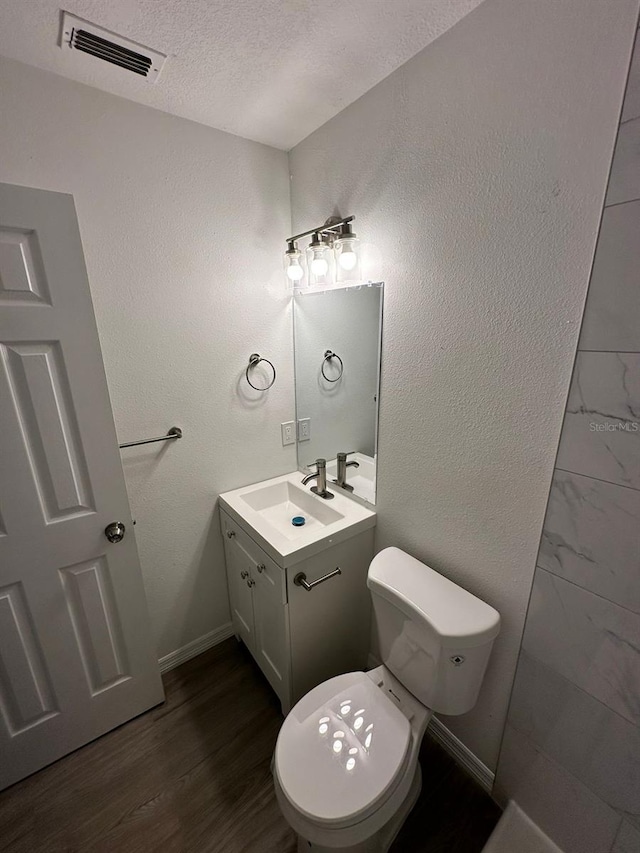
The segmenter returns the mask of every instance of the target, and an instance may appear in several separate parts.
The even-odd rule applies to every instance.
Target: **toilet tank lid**
[[[411,619],[426,620],[442,639],[443,645],[450,647],[472,647],[482,645],[494,639],[500,631],[500,615],[495,609],[415,558],[395,547],[389,547],[377,554],[370,565],[367,581],[369,589],[392,603]]]

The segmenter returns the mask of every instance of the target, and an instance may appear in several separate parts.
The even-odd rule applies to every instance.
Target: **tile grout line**
[[[604,205],[604,210],[605,210],[627,204],[631,204],[640,201],[640,198],[633,198],[622,201]]]
[[[526,650],[523,653],[545,669],[552,673],[579,692],[595,702],[622,721],[632,727],[640,730],[640,725],[636,724],[620,714],[620,712],[612,708],[600,699],[592,694],[531,652]],[[510,724],[519,731],[522,731],[510,721]],[[531,740],[530,736],[523,732],[521,732]]]
[[[574,581],[570,580],[564,576],[557,574],[552,570],[537,564],[536,565],[536,570],[543,571],[571,585],[576,587],[581,590],[597,597],[639,618],[640,618],[640,613],[607,598],[601,594],[589,589]]]
[[[613,486],[630,490],[634,492],[640,492],[640,487],[637,487],[606,480],[592,475],[566,469],[556,465],[554,470],[559,471],[577,476],[583,477]],[[544,532],[544,525],[543,530]]]

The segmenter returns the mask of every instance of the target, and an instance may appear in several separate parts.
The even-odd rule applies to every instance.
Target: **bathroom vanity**
[[[313,687],[336,674],[365,668],[369,649],[370,601],[366,585],[367,570],[373,556],[374,512],[340,493],[327,502],[302,486],[299,471],[220,495],[220,511],[234,633],[246,645],[278,696],[286,715],[294,703]],[[306,520],[303,526],[293,526],[292,518],[302,516]]]

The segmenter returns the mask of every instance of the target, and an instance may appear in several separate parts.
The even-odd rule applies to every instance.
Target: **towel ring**
[[[342,377],[344,368],[342,360],[337,354],[330,350],[325,350],[324,356],[321,367],[321,372],[326,381],[331,382],[337,382]],[[339,361],[340,367],[340,371],[338,376],[334,379],[328,377],[325,372],[325,362],[329,361],[333,358],[335,358]]]
[[[276,369],[272,362],[267,359],[262,357],[257,353],[252,353],[249,358],[249,363],[246,369],[245,374],[247,382],[254,390],[261,391],[266,391],[272,387],[276,379]],[[257,386],[252,383],[249,377],[249,370],[257,366],[261,362],[266,362],[271,368],[273,372],[273,376],[269,384],[262,388]]]

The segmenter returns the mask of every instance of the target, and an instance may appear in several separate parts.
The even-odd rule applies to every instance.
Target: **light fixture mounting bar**
[[[309,235],[317,233],[324,233],[334,231],[342,225],[351,222],[355,219],[355,216],[349,216],[336,221],[332,221],[330,225],[326,223],[323,226],[317,227],[293,236],[286,239],[286,242],[290,243]]]

